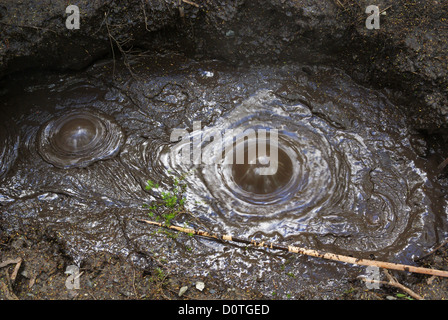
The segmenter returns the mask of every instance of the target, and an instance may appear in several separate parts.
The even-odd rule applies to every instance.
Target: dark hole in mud
[[[275,169],[272,173],[264,174],[261,174],[260,169],[268,167],[268,165],[264,163],[269,162],[271,146],[268,144],[268,151],[264,157],[257,157],[245,147],[245,160],[243,164],[234,164],[232,167],[232,173],[236,184],[245,191],[257,194],[270,194],[282,188],[291,180],[293,173],[293,165],[289,156],[282,150],[276,150],[273,152],[277,152],[277,162],[275,165]]]
[[[85,70],[74,72],[32,72],[10,76],[3,84],[0,179],[1,230],[7,234],[35,228],[51,230],[74,264],[81,265],[91,257],[104,252],[123,257],[147,271],[154,260],[177,270],[183,277],[208,276],[218,278],[227,285],[253,289],[267,296],[280,289],[282,297],[314,295],[308,288],[316,286],[323,296],[336,297],[347,284],[346,279],[354,279],[363,269],[263,249],[246,250],[243,246],[178,235],[167,235],[137,223],[135,219],[152,217],[148,208],[157,205],[163,218],[172,204],[180,179],[186,186],[181,191],[186,213],[175,216],[171,223],[224,233],[362,257],[372,256],[394,262],[411,263],[445,234],[445,204],[443,183],[436,168],[447,154],[441,155],[446,145],[437,134],[410,126],[412,116],[392,98],[394,93],[371,89],[356,82],[335,63],[320,63],[306,49],[304,58],[278,63],[274,58],[284,54],[275,47],[277,39],[272,39],[274,51],[262,64],[237,64],[225,58],[237,48],[238,34],[257,43],[257,36],[239,19],[240,30],[226,30],[223,40],[215,34],[205,33],[204,39],[215,46],[207,58],[181,53],[125,52],[118,42],[113,45],[114,55],[94,62]],[[196,120],[202,123],[201,139],[215,129],[220,132],[231,129],[251,130],[266,126],[279,132],[277,149],[267,142],[265,158],[250,151],[247,143],[242,145],[245,163],[225,165],[179,161],[179,156],[192,140],[173,141],[170,136],[174,128],[191,131]],[[278,154],[274,174],[260,174],[260,169],[269,167],[266,158],[272,159],[272,149]],[[294,35],[286,28],[283,41],[293,42]],[[270,19],[270,28],[283,29]],[[278,10],[259,10],[278,15]],[[151,188],[144,188],[147,181],[154,183]],[[303,33],[308,40],[315,32]],[[157,41],[171,42],[169,38]],[[243,48],[248,42],[239,43]]]

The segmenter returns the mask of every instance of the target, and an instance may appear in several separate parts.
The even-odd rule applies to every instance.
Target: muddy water
[[[0,130],[0,203],[3,229],[10,233],[23,228],[52,229],[77,264],[98,251],[107,251],[125,256],[144,268],[155,257],[184,276],[205,275],[221,278],[231,286],[243,286],[281,297],[300,297],[305,295],[335,297],[347,287],[348,281],[364,271],[360,268],[279,252],[220,243],[185,235],[169,236],[136,222],[135,218],[147,218],[148,210],[141,206],[158,200],[162,191],[169,191],[173,186],[173,177],[184,176],[187,187],[184,194],[190,214],[182,214],[173,223],[251,238],[260,239],[341,253],[407,263],[437,241],[443,230],[444,212],[435,195],[432,179],[423,169],[423,162],[413,150],[404,114],[380,93],[357,85],[343,72],[329,68],[294,65],[244,68],[233,68],[217,61],[196,62],[177,56],[143,58],[133,63],[133,74],[117,63],[106,61],[98,63],[82,73],[64,74],[30,75],[4,85],[1,108],[3,125]],[[278,155],[277,170],[269,175],[259,175],[260,166],[213,161],[222,153],[207,152],[212,142],[219,137],[225,149],[248,150],[247,143],[236,143],[224,133],[236,129],[257,134],[264,130],[269,138],[266,146],[268,159],[272,151]],[[199,141],[203,157],[179,162],[183,151],[194,142]],[[173,129],[182,129],[193,138],[172,140]],[[147,179],[160,183],[160,190],[145,190]],[[277,132],[277,148],[271,140],[273,132]]]

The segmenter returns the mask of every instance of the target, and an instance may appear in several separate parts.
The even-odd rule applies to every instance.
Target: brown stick
[[[17,264],[22,262],[22,258],[19,257],[15,259],[9,259],[2,262],[0,262],[0,268],[2,268],[10,264]]]
[[[443,162],[438,165],[437,169],[440,171],[442,171],[448,164],[448,158],[446,158]]]
[[[187,0],[182,0],[182,2],[183,2],[196,7],[198,8],[201,6],[191,1]]]
[[[388,284],[395,287],[400,289],[405,292],[412,297],[418,300],[424,300],[424,298],[407,287],[398,282],[387,270],[383,270],[384,274],[385,274],[389,281],[389,283]]]
[[[18,300],[18,298],[14,293],[10,291],[7,285],[2,281],[0,281],[0,290],[5,292],[6,299],[11,300]]]
[[[439,270],[394,263],[372,260],[355,258],[343,255],[324,252],[316,250],[301,248],[302,247],[280,245],[261,241],[249,240],[228,235],[222,235],[212,234],[205,231],[171,225],[166,225],[162,223],[152,221],[143,219],[137,219],[137,221],[182,232],[220,240],[239,242],[255,246],[291,252],[324,259],[357,265],[370,266],[374,266],[380,268],[424,274],[444,277],[448,277],[448,271]]]
[[[18,261],[14,269],[12,274],[11,275],[11,280],[14,282],[16,278],[22,262],[22,257],[21,259],[19,256]]]
[[[389,273],[387,270],[383,270],[389,281],[383,281],[365,278],[364,277],[360,278],[367,283],[373,283],[387,285],[395,287],[403,291],[412,297],[417,300],[424,300],[424,298],[413,291],[409,288],[405,286],[400,283],[391,275]]]
[[[370,279],[362,278],[361,279],[367,283],[374,283],[383,285],[387,285],[395,287],[405,292],[412,297],[418,300],[423,300],[425,299],[408,288],[397,282],[383,281]]]
[[[448,239],[445,239],[445,240],[432,250],[426,254],[416,259],[413,260],[417,262],[424,259],[433,254],[437,251],[442,247],[448,243]]]

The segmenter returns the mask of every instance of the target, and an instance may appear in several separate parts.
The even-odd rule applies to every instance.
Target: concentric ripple
[[[446,238],[446,206],[440,184],[430,175],[426,175],[429,163],[419,157],[411,145],[407,117],[380,92],[362,87],[354,82],[343,71],[317,66],[306,68],[301,65],[234,67],[218,61],[196,61],[166,55],[146,58],[132,67],[140,76],[134,78],[126,67],[107,60],[75,74],[32,77],[26,91],[20,78],[18,94],[8,94],[4,104],[6,126],[0,127],[0,182],[1,229],[11,235],[29,230],[47,230],[41,236],[54,235],[77,265],[89,257],[104,253],[116,255],[144,268],[153,268],[151,261],[154,255],[165,258],[167,267],[185,278],[216,276],[229,286],[252,289],[269,296],[274,290],[285,299],[287,293],[296,292],[299,299],[311,287],[320,287],[325,296],[332,292],[335,297],[348,280],[359,275],[359,269],[269,250],[245,250],[240,246],[180,234],[177,240],[135,221],[152,214],[141,205],[162,204],[163,192],[172,192],[178,177],[185,176],[185,211],[173,218],[173,224],[254,239],[366,258],[372,254],[379,260],[411,264],[413,255],[420,256],[441,239]],[[145,189],[148,179],[159,184],[159,188]],[[183,139],[171,139],[176,128]],[[238,152],[245,157],[242,163],[237,162]],[[116,81],[109,81],[116,70]],[[297,281],[291,281],[289,274],[294,274]]]
[[[199,132],[192,132],[189,139],[183,139],[168,150],[161,151],[161,160],[167,169],[183,174],[193,172],[187,176],[192,190],[191,197],[198,203],[205,200],[214,209],[206,214],[198,212],[205,219],[220,223],[223,228],[235,233],[251,236],[260,232],[271,235],[278,234],[284,237],[296,237],[305,234],[314,234],[322,237],[323,242],[343,241],[342,246],[354,250],[375,250],[392,244],[406,228],[407,217],[401,213],[409,211],[406,201],[406,182],[389,166],[384,166],[384,155],[376,154],[357,133],[337,129],[321,118],[314,116],[305,105],[285,105],[269,91],[260,91],[211,127],[205,127]],[[185,162],[183,150],[196,139],[202,138],[202,161]],[[260,154],[249,150],[250,146],[258,144],[257,135],[260,131],[267,142],[265,148],[267,152]],[[235,163],[235,155],[240,150],[244,150],[244,163]],[[270,174],[261,174],[261,170],[272,165],[275,160],[274,168]],[[221,147],[216,153],[216,144],[212,141],[221,141]],[[237,130],[241,136],[225,134]],[[269,135],[275,131],[275,143]],[[375,185],[377,179],[383,182]]]
[[[300,210],[299,216],[303,216],[319,204],[327,201],[330,195],[334,197],[341,193],[337,189],[342,187],[346,184],[344,180],[340,180],[337,186],[336,172],[340,170],[341,161],[337,155],[327,153],[332,148],[312,128],[304,125],[288,129],[279,130],[276,146],[272,148],[272,143],[267,143],[267,150],[277,155],[274,163],[268,163],[273,171],[267,174],[260,174],[260,169],[268,166],[246,161],[242,164],[233,163],[228,165],[208,166],[202,166],[202,174],[207,185],[215,186],[209,190],[223,203],[231,204],[227,210],[238,212],[243,215],[255,215],[262,218],[278,216],[292,210]],[[270,130],[275,129],[275,118],[259,112],[255,121],[251,116],[238,125],[246,130],[257,131],[257,122],[263,121],[263,117],[270,122]],[[235,153],[240,146],[238,142],[231,147]],[[249,141],[245,142],[255,145],[259,142]],[[321,151],[322,146],[329,147],[325,151]],[[226,141],[228,145],[234,141]],[[226,150],[230,147],[226,145]]]
[[[38,138],[38,151],[44,160],[60,168],[81,167],[85,167],[96,161],[110,158],[117,154],[124,140],[124,135],[120,127],[110,117],[96,111],[88,110],[77,110],[51,120],[40,130]]]

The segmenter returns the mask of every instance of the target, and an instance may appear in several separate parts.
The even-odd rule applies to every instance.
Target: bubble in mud
[[[262,225],[272,230],[277,230],[279,220],[286,224],[305,226],[310,218],[321,208],[332,203],[337,203],[346,192],[349,170],[343,154],[336,151],[332,144],[327,140],[326,128],[319,128],[319,124],[310,124],[313,119],[311,114],[304,106],[294,105],[292,114],[284,114],[268,104],[272,101],[270,93],[261,93],[237,108],[226,117],[215,123],[214,128],[204,128],[202,136],[214,135],[214,132],[223,132],[221,143],[224,154],[206,153],[220,158],[222,162],[207,158],[211,164],[203,164],[194,169],[199,179],[191,179],[188,184],[196,189],[197,194],[204,195],[209,199],[213,199],[215,212],[226,226],[233,225]],[[179,163],[177,154],[185,148],[184,144],[189,144],[191,140],[181,141],[175,148],[166,164],[170,169],[181,174],[193,170],[192,166]],[[235,159],[243,150],[244,160],[239,162]],[[264,139],[263,152],[259,152],[260,144]],[[207,150],[208,145],[203,146]]]
[[[72,118],[66,122],[54,136],[54,140],[58,147],[68,152],[78,152],[85,149],[89,147],[90,143],[94,140],[98,133],[97,128],[93,122],[88,119],[80,118]]]
[[[108,159],[117,154],[124,140],[124,134],[119,126],[115,123],[113,119],[101,113],[90,110],[79,110],[65,114],[60,117],[51,120],[40,130],[38,138],[38,151],[44,160],[60,168],[81,167],[85,167],[96,161]]]
[[[276,149],[272,151],[277,153],[275,168],[271,174],[262,174],[260,169],[267,167],[263,162],[267,162],[260,157],[254,156],[256,154],[248,152],[247,148],[245,148],[245,162],[240,164],[236,163],[232,165],[232,176],[237,186],[246,192],[260,195],[263,194],[270,194],[281,190],[286,186],[293,176],[293,164],[289,155],[281,149]],[[266,155],[269,160],[270,155],[270,151]],[[269,145],[268,150],[273,149]]]
[[[401,212],[411,212],[407,201],[408,183],[390,161],[384,161],[384,155],[371,146],[371,141],[362,137],[356,132],[341,129],[313,114],[306,105],[298,104],[289,105],[280,101],[268,91],[260,91],[214,123],[213,127],[203,128],[202,137],[214,136],[216,132],[221,132],[223,151],[232,150],[228,158],[220,153],[206,152],[209,164],[185,164],[178,161],[182,151],[190,140],[176,144],[174,152],[161,151],[161,160],[165,167],[179,175],[185,175],[190,191],[189,196],[198,203],[207,201],[212,208],[204,213],[197,211],[198,217],[224,228],[230,233],[243,234],[250,237],[259,232],[269,235],[278,235],[290,239],[301,239],[301,234],[315,234],[324,245],[332,244],[351,251],[380,250],[397,242],[408,229],[409,217]],[[266,151],[272,154],[260,154],[249,149],[258,143],[253,141],[262,131],[277,132],[275,144],[269,139],[266,144]],[[266,168],[273,152],[276,165],[271,174],[261,174],[260,170]],[[239,151],[244,150],[244,161],[239,163],[233,161]],[[204,150],[213,146],[209,139],[202,139],[206,141],[203,146]],[[240,132],[241,136],[226,135],[227,132]],[[383,140],[392,143],[392,137],[383,136]],[[213,157],[224,160],[221,162],[214,161]]]

